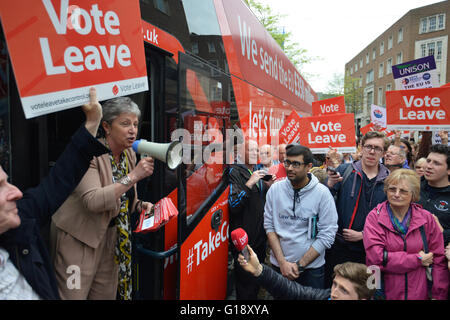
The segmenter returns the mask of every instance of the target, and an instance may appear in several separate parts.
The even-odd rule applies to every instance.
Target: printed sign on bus
[[[295,110],[294,109],[285,121],[279,132],[279,143],[282,144],[289,144],[298,142],[300,138],[300,121],[301,117],[299,116]]]
[[[139,0],[117,1],[72,0],[69,5],[69,0],[16,0],[0,2],[1,21],[5,34],[19,93],[26,118],[30,118],[82,105],[89,101],[89,87],[96,86],[99,101],[148,90],[139,3]]]
[[[430,131],[435,130],[450,130],[450,88],[441,87],[439,88],[433,88],[409,90],[391,91],[386,92],[387,125],[387,129],[414,130]]]
[[[345,113],[345,100],[344,96],[338,96],[340,97],[336,97],[317,101],[312,102],[312,114],[313,116],[324,115],[336,114],[341,113]]]
[[[338,118],[334,115],[328,116],[317,116],[302,118],[300,121],[301,134],[300,139],[300,144],[309,147],[314,154],[326,153],[329,151],[329,147],[336,148],[338,152],[355,152],[356,150],[355,130],[354,121],[354,114],[341,114]]]

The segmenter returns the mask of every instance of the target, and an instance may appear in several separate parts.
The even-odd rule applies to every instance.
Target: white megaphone
[[[166,163],[169,169],[175,169],[182,161],[182,147],[180,141],[174,141],[170,143],[158,143],[150,142],[144,139],[140,139],[135,141],[132,146],[133,150],[137,153],[150,156],[155,158]]]

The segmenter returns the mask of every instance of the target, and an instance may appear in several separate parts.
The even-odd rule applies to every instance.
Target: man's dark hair
[[[303,160],[305,164],[313,163],[313,159],[314,159],[313,155],[310,149],[304,146],[303,146],[296,144],[289,144],[286,148],[286,155],[287,157],[292,156],[297,156],[301,155],[303,156]]]
[[[446,156],[447,169],[450,168],[450,147],[446,145],[442,144],[434,144],[436,145],[432,145],[430,149],[430,152],[441,154]]]

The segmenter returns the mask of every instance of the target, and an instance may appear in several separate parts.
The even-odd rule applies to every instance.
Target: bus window
[[[180,55],[180,112],[182,127],[189,134],[183,138],[184,166],[186,177],[186,213],[188,217],[194,214],[218,186],[222,180],[225,167],[224,162],[226,129],[231,127],[230,110],[232,105],[231,82],[229,76],[212,66],[190,55]]]

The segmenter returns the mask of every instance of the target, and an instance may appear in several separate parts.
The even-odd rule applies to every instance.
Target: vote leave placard
[[[294,109],[286,119],[282,127],[280,128],[279,133],[279,144],[288,144],[297,142],[300,138],[300,120],[302,119],[297,113]]]
[[[300,123],[301,133],[300,140],[300,144],[308,147],[315,154],[326,153],[329,151],[329,147],[336,148],[338,152],[345,153],[355,152],[356,150],[355,130],[354,121],[354,114],[340,114],[338,118],[336,115],[326,116],[317,116],[301,118]]]
[[[345,100],[344,96],[338,96],[340,97],[336,97],[312,102],[312,115],[314,116],[323,115],[327,115],[341,113],[345,113]]]
[[[442,87],[437,88],[433,88],[409,90],[391,91],[386,92],[387,126],[388,129],[433,131],[434,130],[450,130],[450,88]]]
[[[148,90],[140,11],[138,0],[95,0],[45,0],[16,0],[12,1],[0,1],[0,15],[25,116],[29,118],[81,105],[89,101],[89,87],[96,86],[98,99],[103,100]]]

